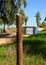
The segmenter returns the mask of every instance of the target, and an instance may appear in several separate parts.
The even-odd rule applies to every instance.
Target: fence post
[[[21,14],[17,14],[16,16],[16,20],[17,30],[17,65],[22,65],[22,15]]]

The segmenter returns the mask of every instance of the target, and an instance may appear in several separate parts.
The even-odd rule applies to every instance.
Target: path
[[[13,39],[16,38],[16,33],[15,32],[7,31],[8,32],[4,34],[3,32],[2,36],[0,33],[0,45],[3,45],[4,44],[13,42]],[[41,31],[45,29],[42,28],[38,28],[40,32]],[[23,37],[28,37],[30,35],[23,35]]]
[[[9,32],[0,34],[0,45],[3,45],[7,43],[12,43],[14,41],[12,40],[16,38],[16,33],[14,32],[7,31]],[[30,35],[23,35],[23,37],[28,37]]]
[[[44,28],[40,28],[39,26],[38,30],[40,31],[44,30]]]
[[[0,36],[0,45],[3,45],[4,44],[13,42],[14,37],[15,39],[16,34],[17,33],[13,32],[8,31],[7,33],[1,33]]]

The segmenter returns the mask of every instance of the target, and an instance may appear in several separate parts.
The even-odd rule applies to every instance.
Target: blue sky
[[[46,0],[26,0],[27,2],[27,7],[25,8],[23,8],[25,12],[26,16],[28,16],[28,21],[27,25],[30,26],[36,26],[36,21],[35,17],[34,17],[37,12],[39,11],[41,16],[41,21],[39,22],[43,22],[45,17],[46,17]]]

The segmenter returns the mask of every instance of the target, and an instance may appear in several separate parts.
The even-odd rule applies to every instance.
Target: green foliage
[[[4,19],[3,18],[5,17],[6,21],[7,24],[13,24],[15,19],[15,16],[19,12],[19,10],[23,2],[25,8],[26,7],[26,0],[23,0],[23,1],[22,0],[4,0],[4,2],[3,2],[3,0],[1,0],[2,3],[5,3],[5,5],[4,5],[4,9],[2,10],[1,17],[3,20],[4,21]],[[2,4],[0,6],[3,6]],[[2,14],[4,15],[2,16]],[[2,9],[2,8],[1,9]]]
[[[23,20],[22,24],[23,24],[25,19],[25,15],[24,10],[20,9],[19,15],[20,13],[22,16],[22,22]]]
[[[46,27],[46,22],[42,22],[42,27]]]
[[[27,4],[26,1],[27,0],[0,0],[0,11],[1,9],[0,13],[1,11],[0,18],[3,20],[4,26],[5,27],[5,24],[11,25],[11,24],[15,23],[15,19],[16,21],[15,17],[18,12],[19,14],[19,10],[22,4],[23,5],[24,5],[25,8]],[[3,7],[3,8],[2,9],[2,7]],[[4,28],[4,29],[5,29],[6,28]]]
[[[25,10],[20,9],[20,12],[19,12],[22,16],[22,22],[23,20],[22,25],[24,22],[26,26],[28,18],[25,14],[24,11]]]
[[[46,28],[46,22],[45,21],[41,23],[40,22],[39,27],[41,27]]]
[[[35,16],[36,18],[36,22],[38,27],[39,25],[39,23],[41,19],[40,14],[40,12],[37,12]]]
[[[25,18],[25,26],[26,26],[28,19],[27,15]]]
[[[46,20],[46,16],[44,20],[45,22]]]

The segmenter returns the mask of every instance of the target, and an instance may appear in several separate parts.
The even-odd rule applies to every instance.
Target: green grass
[[[25,38],[23,38],[23,65],[46,65],[46,31],[45,30],[41,32],[36,35]],[[16,65],[16,46],[15,42],[7,45],[1,46],[0,47],[0,65]]]
[[[16,57],[16,47],[15,49],[16,45],[14,44],[8,44],[10,45],[0,46],[0,65],[15,65],[16,63],[16,59],[15,61]]]

